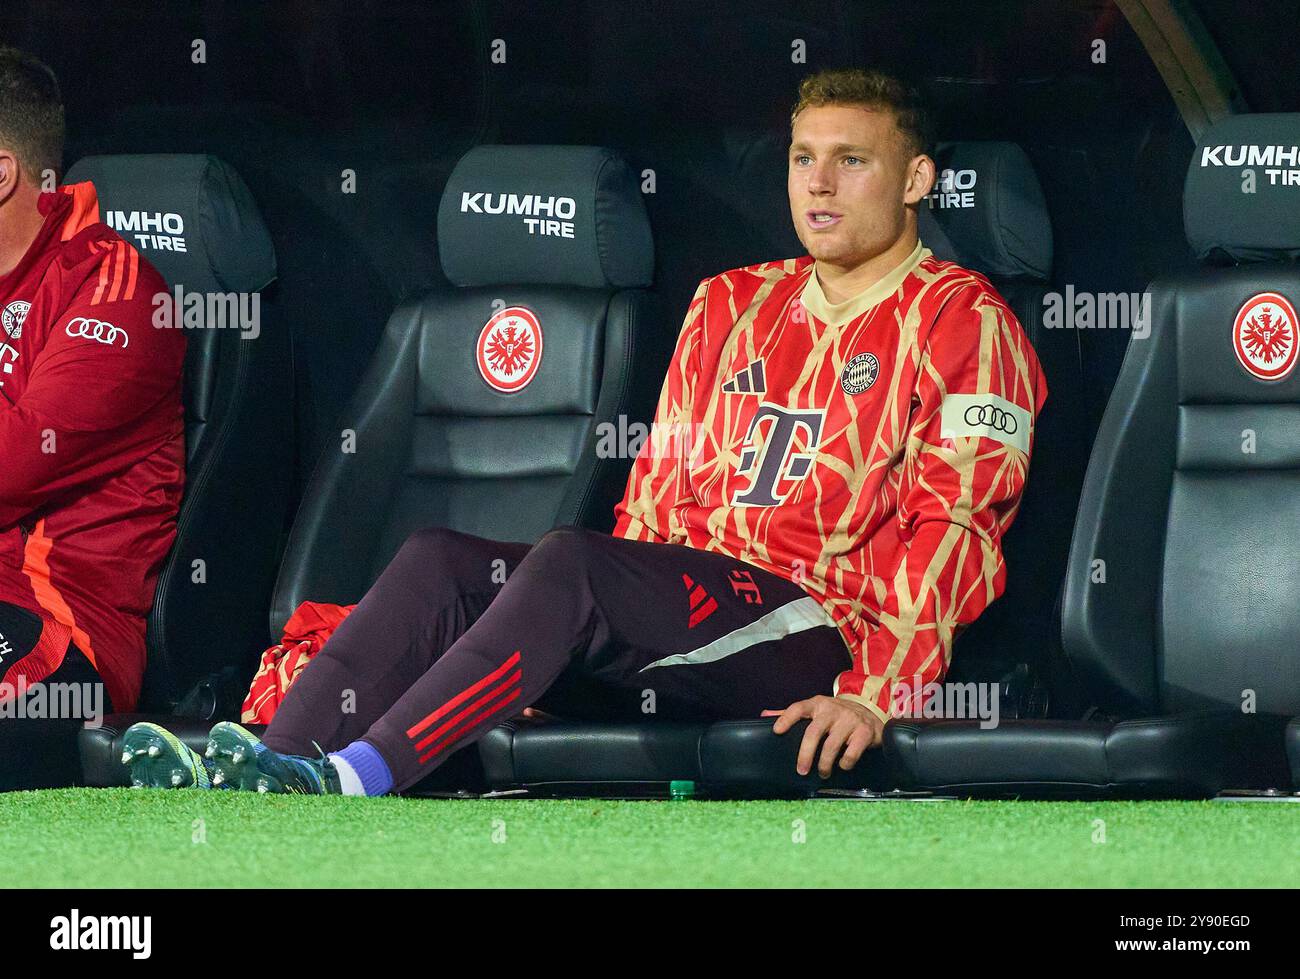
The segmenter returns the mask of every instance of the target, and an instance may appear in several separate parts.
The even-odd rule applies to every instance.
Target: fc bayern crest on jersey
[[[3,328],[6,335],[11,339],[17,340],[21,338],[23,324],[31,306],[31,302],[23,301],[13,301],[6,306],[0,316],[0,324]]]
[[[852,358],[845,366],[841,374],[840,381],[841,387],[845,394],[850,395],[859,394],[869,389],[877,380],[879,373],[879,363],[877,357],[871,353],[862,353]]]
[[[498,311],[483,327],[477,342],[477,361],[480,373],[487,384],[496,390],[507,393],[516,392],[528,385],[534,377],[541,361],[543,348],[543,335],[538,317],[533,311],[521,306],[511,306]]]
[[[1265,292],[1253,296],[1244,303],[1237,315],[1233,327],[1233,343],[1238,361],[1251,375],[1262,380],[1273,381],[1284,379],[1295,368],[1300,350],[1297,340],[1297,316],[1295,308],[1287,298],[1277,293]]]

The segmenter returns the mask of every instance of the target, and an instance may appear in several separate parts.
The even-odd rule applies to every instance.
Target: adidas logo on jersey
[[[737,394],[764,394],[766,390],[763,358],[751,362],[722,385],[723,392]]]

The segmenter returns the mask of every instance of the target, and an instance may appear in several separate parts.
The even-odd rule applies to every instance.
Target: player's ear
[[[21,176],[21,169],[15,156],[7,150],[0,148],[0,205],[5,202],[16,192]]]
[[[932,158],[925,154],[919,154],[909,161],[907,171],[907,182],[905,186],[904,200],[907,205],[914,205],[919,203],[930,191],[934,183],[936,172],[935,164]]]

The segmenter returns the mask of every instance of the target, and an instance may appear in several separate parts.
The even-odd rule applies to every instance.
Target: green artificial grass
[[[1300,804],[1130,803],[792,801],[788,802],[465,800],[314,798],[231,792],[78,789],[0,794],[0,838],[4,839],[6,886],[66,887],[481,886],[643,887],[1010,886],[1295,887],[1300,884]]]

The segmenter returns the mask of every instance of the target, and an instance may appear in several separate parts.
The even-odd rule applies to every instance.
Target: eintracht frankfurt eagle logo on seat
[[[1297,342],[1297,315],[1294,307],[1287,298],[1277,293],[1266,292],[1255,295],[1246,301],[1237,314],[1233,327],[1233,344],[1238,360],[1245,369],[1256,378],[1272,381],[1284,379],[1295,368],[1299,349]]]
[[[484,326],[479,336],[477,346],[477,362],[481,376],[493,389],[507,393],[519,391],[533,380],[542,357],[543,339],[539,319],[533,311],[521,306],[513,306],[499,310]]]

